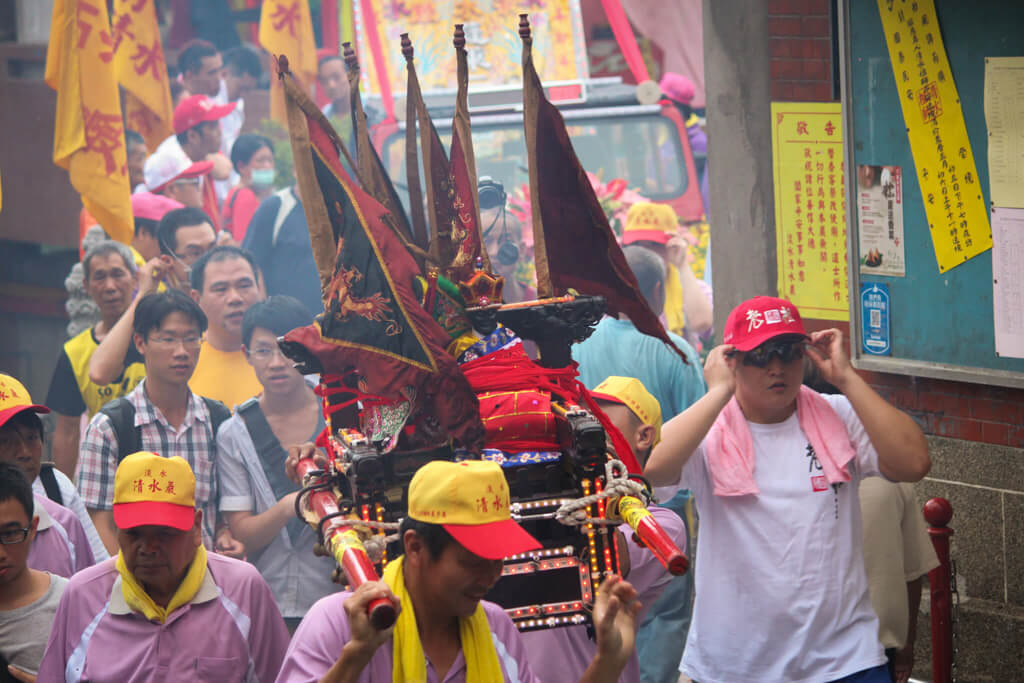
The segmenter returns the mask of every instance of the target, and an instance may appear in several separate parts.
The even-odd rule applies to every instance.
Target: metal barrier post
[[[932,498],[925,505],[923,510],[925,518],[930,525],[928,531],[940,564],[929,573],[933,671],[933,683],[952,683],[953,650],[951,562],[949,548],[949,540],[954,531],[947,526],[953,515],[952,505],[945,498]]]

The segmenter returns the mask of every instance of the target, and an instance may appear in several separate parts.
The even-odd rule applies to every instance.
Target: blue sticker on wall
[[[877,355],[891,355],[890,334],[890,300],[888,284],[861,282],[860,287],[862,318],[862,346],[864,354]]]

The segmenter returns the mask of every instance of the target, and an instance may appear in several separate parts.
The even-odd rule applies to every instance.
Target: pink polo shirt
[[[175,610],[164,624],[149,621],[126,605],[122,591],[114,557],[73,576],[62,596],[38,676],[39,681],[109,681],[113,682],[154,681],[272,681],[277,674],[288,642],[288,633],[269,587],[251,564],[211,553],[201,587],[191,602]]]
[[[344,645],[352,637],[343,604],[351,592],[341,592],[322,598],[309,611],[294,635],[277,679],[279,683],[318,682],[336,662]],[[519,632],[501,607],[482,600],[506,683],[539,683],[530,668]],[[358,683],[392,683],[393,639],[389,641],[377,650],[358,679]],[[466,663],[461,648],[455,661],[442,680],[428,658],[426,669],[426,683],[463,683],[466,679]]]
[[[32,515],[39,515],[39,522],[36,535],[27,557],[27,567],[69,578],[78,571],[94,564],[94,556],[83,526],[75,513],[42,495],[34,494],[35,507]]]
[[[596,652],[596,643],[588,637],[586,626],[567,627],[526,632],[522,636],[531,667],[540,679],[547,682],[578,681],[589,665]],[[627,578],[637,591],[643,610],[635,623],[642,623],[646,611],[657,599],[666,586],[673,578],[650,551],[634,542],[632,529],[624,524],[620,528],[626,538],[630,567]],[[685,527],[681,518],[671,510],[653,505],[650,510],[657,522],[682,551],[686,552],[687,540]],[[620,683],[638,683],[641,681],[637,656],[634,652],[619,678]]]

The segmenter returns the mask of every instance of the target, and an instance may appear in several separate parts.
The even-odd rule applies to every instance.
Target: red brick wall
[[[1024,448],[1024,390],[866,371],[860,371],[861,376],[881,395],[892,404],[911,415],[927,434],[992,444]],[[849,324],[831,321],[804,320],[809,331],[838,326],[849,342]]]
[[[834,101],[831,3],[827,0],[769,0],[768,23],[770,50],[770,76],[771,99],[777,101]]]

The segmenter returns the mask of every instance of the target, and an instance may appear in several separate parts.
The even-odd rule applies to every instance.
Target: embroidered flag
[[[444,349],[450,338],[417,301],[412,289],[413,278],[419,273],[417,265],[388,222],[392,220],[382,205],[356,185],[339,160],[340,140],[326,119],[288,74],[282,75],[296,171],[322,280],[325,276],[323,247],[333,240],[337,245],[332,272],[324,290],[325,310],[312,326],[297,329],[286,335],[286,341],[298,342],[318,358],[327,374],[341,375],[354,368],[359,376],[361,392],[395,404],[412,403],[411,415],[425,414],[445,432],[472,450],[482,446],[483,434],[476,397],[451,356]]]
[[[477,179],[468,105],[468,64],[465,35],[462,24],[456,24],[453,42],[456,48],[457,66],[457,93],[450,154],[450,184],[453,195],[452,200],[456,221],[452,239],[455,255],[449,267],[452,281],[463,282],[472,277],[477,257],[482,259],[483,270],[491,272],[489,257],[481,242],[480,215],[477,191]]]
[[[360,91],[360,68],[357,56],[350,43],[344,43],[343,54],[348,72],[351,103],[351,111],[356,159],[355,171],[364,189],[389,212],[390,226],[395,230],[404,245],[415,252],[413,233],[401,202],[372,141],[366,116],[362,103]],[[416,255],[421,261],[426,254],[420,249]]]

